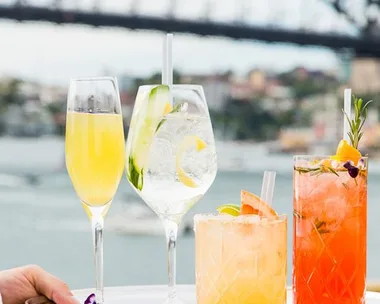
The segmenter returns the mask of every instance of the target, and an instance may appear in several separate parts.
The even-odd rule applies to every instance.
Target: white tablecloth
[[[166,298],[167,292],[167,286],[149,285],[144,286],[134,286],[112,287],[105,288],[105,304],[157,304],[162,304]],[[187,304],[196,304],[195,289],[195,285],[178,285],[178,293],[181,299]],[[93,289],[73,290],[74,295],[83,303],[87,296],[95,290]],[[368,292],[366,304],[380,304],[380,293]],[[288,293],[288,303],[292,304],[291,290],[289,288]]]

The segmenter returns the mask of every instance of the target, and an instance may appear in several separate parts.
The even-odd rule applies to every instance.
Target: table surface
[[[111,287],[105,288],[105,304],[126,304],[130,303],[139,304],[162,304],[166,298],[167,292],[167,286],[161,285],[147,285],[143,286],[133,286]],[[185,304],[196,304],[195,289],[195,285],[178,285],[178,294]],[[81,303],[83,303],[87,296],[92,293],[95,289],[84,289],[80,290],[74,290],[73,292],[76,298],[78,298]],[[367,299],[366,304],[380,304],[380,293],[367,292],[366,299]],[[291,304],[292,302],[291,290],[288,289],[287,303]]]

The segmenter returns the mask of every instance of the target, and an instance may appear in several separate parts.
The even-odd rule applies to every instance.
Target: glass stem
[[[92,217],[93,242],[94,244],[95,263],[96,281],[96,304],[104,304],[104,294],[103,275],[104,277],[103,270],[103,237],[104,219],[101,213],[94,211]]]
[[[176,298],[177,293],[176,290],[176,246],[178,230],[178,226],[177,222],[169,219],[164,219],[164,225],[166,234],[167,246],[167,254],[168,276],[168,284],[169,288],[168,295],[169,299]]]

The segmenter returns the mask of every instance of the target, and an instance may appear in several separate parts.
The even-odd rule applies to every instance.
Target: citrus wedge
[[[236,216],[240,215],[240,206],[233,204],[225,204],[218,207],[217,208],[217,212],[218,210],[219,214],[227,214],[232,216]]]
[[[356,165],[362,156],[359,150],[358,150],[352,146],[345,140],[341,140],[338,146],[336,151],[336,155],[330,157],[331,159],[342,162],[345,161],[353,161],[355,165]]]
[[[277,214],[274,209],[265,202],[261,200],[258,196],[245,190],[241,190],[241,209],[240,214],[244,215],[245,214],[254,214],[259,215],[265,217],[270,217],[277,216]]]
[[[194,147],[197,152],[198,152],[204,149],[207,145],[202,139],[197,136],[193,135],[189,136],[185,136],[181,143],[179,144],[176,156],[176,171],[179,179],[185,186],[193,188],[199,187],[198,186],[194,180],[187,174],[181,166],[181,161],[185,152]]]

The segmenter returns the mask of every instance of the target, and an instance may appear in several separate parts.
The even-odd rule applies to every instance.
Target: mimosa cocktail
[[[96,280],[96,304],[103,304],[104,300],[103,289],[103,234],[104,218],[109,209],[113,198],[117,190],[124,168],[125,160],[124,156],[125,152],[124,135],[120,101],[116,78],[106,77],[76,79],[71,81],[68,96],[66,131],[66,166],[74,187],[85,211],[92,223],[95,258]]]
[[[74,187],[78,195],[85,204],[92,206],[102,206],[110,202],[115,194],[124,169],[125,157],[125,145],[123,131],[123,123],[121,114],[98,114],[74,112],[68,112],[66,126],[66,164]]]

